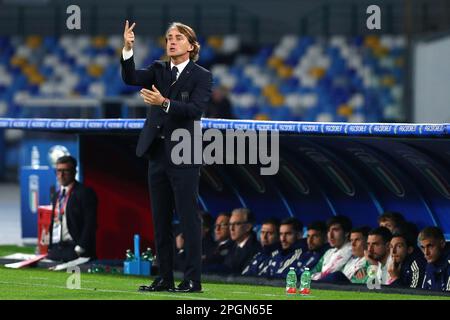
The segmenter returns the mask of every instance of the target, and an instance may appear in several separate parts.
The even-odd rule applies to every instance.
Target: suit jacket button
[[[162,127],[158,126],[157,125],[157,129],[160,129]]]

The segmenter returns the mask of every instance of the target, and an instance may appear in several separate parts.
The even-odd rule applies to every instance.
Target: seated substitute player
[[[334,272],[325,277],[320,280],[322,282],[338,283],[342,284],[357,283],[365,283],[366,279],[366,259],[364,255],[364,251],[367,250],[367,238],[369,234],[370,227],[364,227],[354,228],[350,233],[350,242],[352,246],[352,255],[341,271]]]
[[[391,262],[388,267],[388,271],[390,278],[390,286],[416,288],[420,288],[422,284],[427,263],[422,253],[417,247],[416,244],[417,234],[405,230],[394,233],[390,242],[390,248]]]
[[[295,267],[302,254],[307,251],[307,247],[306,243],[302,237],[303,224],[295,217],[290,217],[283,220],[280,224],[279,231],[279,235],[281,248],[274,252],[269,262],[266,270],[261,273],[261,275],[271,278],[285,278],[288,272],[290,267]]]
[[[327,226],[328,234],[327,232],[328,242],[331,247],[324,255],[317,264],[311,271],[312,275],[312,280],[319,280],[334,272],[342,270],[345,265],[351,256],[351,245],[349,241],[349,237],[352,226],[351,220],[347,216],[337,215],[339,216],[334,216],[327,220]]]
[[[249,276],[260,276],[265,269],[269,262],[272,257],[272,253],[280,247],[279,236],[279,231],[278,231],[280,223],[277,218],[269,218],[263,222],[261,227],[260,234],[260,240],[261,250],[256,254],[248,265],[243,269],[242,275]]]
[[[366,263],[365,268],[366,272],[366,276],[362,283],[366,283],[369,281],[375,281],[380,284],[387,285],[390,281],[388,271],[388,262],[390,251],[390,243],[392,235],[389,229],[385,227],[378,227],[370,230],[367,242],[367,249],[365,253]]]
[[[418,238],[420,243],[420,247],[424,254],[427,263],[424,280],[422,284],[423,289],[448,292],[450,291],[450,252],[445,247],[445,239],[442,230],[437,227],[427,227],[421,231]]]
[[[352,248],[352,256],[345,265],[342,271],[338,271],[330,274],[320,280],[321,282],[338,283],[342,284],[359,283],[365,283],[366,279],[366,261],[364,253],[367,248],[367,240],[370,227],[364,226],[365,227],[354,228],[351,232],[350,237],[350,241]]]
[[[300,275],[303,273],[305,268],[309,268],[311,270],[315,267],[326,251],[330,248],[327,241],[327,228],[325,223],[321,221],[316,221],[309,224],[307,228],[307,246],[308,250],[302,254],[300,258],[297,262],[296,269],[297,274]]]
[[[390,211],[386,211],[386,212],[379,216],[378,221],[379,226],[388,228],[391,232],[392,233],[402,226],[406,223],[406,221],[402,214],[397,212]]]

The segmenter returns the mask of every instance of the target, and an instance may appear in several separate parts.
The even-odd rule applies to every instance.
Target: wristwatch
[[[161,107],[162,107],[164,111],[166,111],[170,104],[170,100],[166,98],[161,105]]]

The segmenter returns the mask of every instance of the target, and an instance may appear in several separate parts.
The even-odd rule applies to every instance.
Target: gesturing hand
[[[159,106],[163,103],[165,99],[160,93],[154,85],[152,85],[152,90],[145,89],[141,89],[140,93],[141,97],[143,97],[145,103],[153,105],[157,105]]]
[[[398,279],[400,277],[401,269],[401,264],[396,262],[392,260],[390,264],[388,266],[388,272],[390,276],[391,279],[394,280]]]
[[[134,26],[135,28],[136,23],[134,23],[130,26],[129,27],[129,22],[130,21],[126,20],[123,37],[124,35],[124,44],[125,50],[129,51],[130,50],[134,47],[133,46],[135,38],[133,30]]]

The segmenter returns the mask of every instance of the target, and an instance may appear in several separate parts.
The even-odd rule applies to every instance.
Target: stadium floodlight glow
[[[48,156],[48,160],[50,164],[53,168],[56,168],[56,161],[61,157],[70,155],[70,153],[68,149],[65,146],[61,145],[54,145],[49,149]]]

